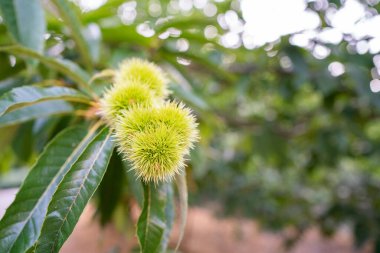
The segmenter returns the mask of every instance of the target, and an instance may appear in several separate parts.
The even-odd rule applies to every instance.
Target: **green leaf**
[[[174,223],[175,214],[174,197],[173,187],[172,184],[168,184],[166,189],[167,193],[167,198],[165,210],[165,218],[166,226],[161,244],[161,252],[166,252],[168,245],[171,233],[172,228]]]
[[[128,42],[129,45],[137,45],[140,47],[145,47],[149,48],[158,46],[159,42],[157,38],[156,37],[152,37],[148,38],[141,35],[136,31],[136,27],[132,25],[128,26],[122,25],[118,26],[110,27],[101,27],[101,29],[103,37],[103,41],[110,44],[115,43],[123,43]]]
[[[52,1],[57,8],[60,16],[64,22],[66,27],[70,30],[71,35],[77,46],[84,63],[90,69],[93,64],[93,60],[91,56],[90,51],[89,45],[82,33],[82,25],[78,14],[74,4],[66,0],[54,0]]]
[[[141,208],[143,207],[144,203],[144,191],[143,186],[140,180],[136,180],[136,177],[134,171],[131,170],[131,168],[130,164],[126,161],[123,162],[126,172],[127,184],[128,192],[129,192],[131,196],[133,196],[136,201]]]
[[[40,102],[52,100],[65,100],[78,102],[91,103],[88,97],[74,89],[63,87],[49,87],[27,86],[23,86],[21,87],[15,88],[0,97],[0,117],[6,113],[13,111],[20,108],[35,104]]]
[[[213,74],[215,75],[215,78],[228,83],[234,83],[237,81],[237,77],[228,71],[225,71],[225,69],[221,67],[218,63],[213,61],[207,57],[202,56],[198,54],[195,52],[176,52],[173,50],[169,48],[164,47],[161,49],[164,54],[170,55],[173,57],[181,57],[185,59],[192,60],[193,64],[198,65],[202,68],[199,69],[207,73],[208,75]]]
[[[99,187],[97,192],[98,198],[98,210],[100,217],[100,221],[102,225],[104,225],[111,220],[113,214],[117,206],[120,202],[122,195],[126,179],[124,167],[121,158],[116,151],[114,151],[104,177]]]
[[[54,117],[56,118],[45,117],[44,118],[40,118],[35,120],[34,122],[33,131],[33,135],[35,140],[34,147],[35,150],[40,153],[51,139],[59,132],[63,129],[65,129],[67,126],[63,124],[60,124],[60,118]]]
[[[195,93],[192,87],[196,86],[190,82],[189,78],[184,76],[183,73],[178,65],[174,60],[174,62],[170,59],[165,59],[169,62],[165,69],[173,80],[176,82],[174,83],[170,83],[170,88],[174,93],[178,97],[198,108],[205,111],[210,110],[210,107],[205,100]]]
[[[21,86],[25,83],[25,81],[24,79],[19,77],[14,77],[16,78],[10,78],[0,81],[0,96],[14,88]]]
[[[187,218],[188,204],[188,195],[186,179],[186,173],[185,169],[182,173],[176,176],[176,182],[178,190],[179,199],[180,213],[181,213],[180,218],[181,219],[180,226],[179,236],[177,244],[175,251],[177,251],[179,247],[184,235]]]
[[[90,143],[84,151],[72,166],[61,182],[53,196],[48,208],[47,215],[42,228],[40,236],[35,247],[35,252],[39,253],[54,252],[58,252],[63,244],[72,232],[76,224],[86,205],[94,193],[101,181],[107,168],[113,149],[113,142],[111,138],[111,131],[105,127],[100,132]]]
[[[170,89],[173,90],[174,94],[180,98],[193,105],[201,109],[206,111],[211,109],[210,108],[209,105],[203,99],[193,92],[194,91],[190,89],[186,89],[182,86],[178,85],[170,85]]]
[[[17,124],[38,118],[50,116],[54,115],[58,115],[71,114],[76,110],[76,106],[64,101],[47,101],[36,104],[26,107],[21,108],[17,110],[10,112],[0,117],[0,127],[3,127]]]
[[[55,58],[46,56],[39,53],[33,50],[20,46],[8,46],[6,47],[0,47],[0,51],[6,52],[17,56],[35,59],[39,60],[40,62],[48,67],[53,69],[61,73],[76,82],[79,87],[84,91],[90,94],[94,95],[94,94],[88,84],[90,77],[87,73],[76,64],[68,60]]]
[[[90,84],[94,82],[95,80],[102,79],[111,79],[112,81],[112,77],[113,78],[115,74],[115,70],[111,69],[106,69],[104,70],[103,70],[99,72],[92,76],[92,77],[89,82]]]
[[[155,185],[152,183],[144,183],[144,204],[143,209],[138,221],[137,228],[137,235],[139,240],[140,248],[142,253],[155,253],[161,251],[161,246],[165,231],[166,227],[166,218],[165,211],[167,198],[167,184],[163,183]]]
[[[0,222],[0,247],[2,252],[23,252],[31,246],[37,239],[39,235],[47,208],[52,196],[63,177],[86,147],[93,136],[96,129],[95,127],[89,131],[82,127],[73,127],[62,132],[58,135],[49,143],[28,175],[16,196],[15,200],[7,210],[3,218]]]
[[[12,142],[11,144],[13,151],[17,158],[17,164],[25,164],[30,161],[33,153],[33,147],[35,139],[33,133],[33,123],[35,122],[28,122],[23,124],[17,129],[17,131],[15,137]]]
[[[6,25],[9,31],[17,42],[27,47],[35,50],[42,53],[44,46],[44,38],[46,27],[44,11],[41,4],[41,0],[0,0],[0,9]]]

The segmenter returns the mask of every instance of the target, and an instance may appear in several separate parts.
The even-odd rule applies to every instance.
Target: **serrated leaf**
[[[96,127],[89,131],[85,128],[81,127],[73,127],[62,132],[49,143],[26,178],[24,182],[16,196],[15,200],[7,210],[3,218],[0,222],[0,246],[1,252],[23,252],[29,248],[37,240],[44,218],[48,205],[58,185],[66,173],[83,151],[93,137]]]
[[[75,105],[73,105],[65,101],[61,101],[47,101],[36,104],[26,107],[15,110],[4,115],[0,117],[0,128],[21,123],[38,118],[50,116],[55,115],[60,115],[69,114],[73,113],[76,109]]]
[[[139,240],[140,248],[142,253],[156,253],[161,251],[161,246],[164,234],[166,227],[166,220],[165,213],[167,194],[167,184],[163,183],[155,185],[154,183],[143,183],[144,191],[144,204],[143,209],[138,221],[137,226],[137,235]]]
[[[44,37],[46,29],[46,25],[44,11],[41,4],[41,0],[0,0],[0,7],[4,21],[9,31],[17,42],[27,47],[35,50],[42,53],[44,46]]]
[[[188,204],[188,195],[186,179],[186,172],[185,169],[182,173],[176,176],[176,182],[178,190],[179,201],[180,211],[180,225],[178,241],[176,246],[175,251],[177,251],[183,238],[185,230],[187,218]]]
[[[83,94],[78,91],[74,89],[63,87],[49,87],[27,86],[23,86],[21,87],[15,88],[0,97],[0,117],[6,113],[26,106],[35,104],[40,102],[52,100],[65,100],[85,103],[89,104],[90,102],[89,98]]]
[[[35,252],[39,253],[54,252],[58,252],[66,240],[72,232],[82,213],[86,205],[94,193],[101,181],[107,168],[113,149],[113,142],[111,138],[111,131],[105,127],[94,138],[73,165],[65,176],[55,192],[49,205],[46,218],[42,227],[41,234],[35,246]]]
[[[91,89],[88,84],[90,77],[86,72],[75,63],[65,59],[59,59],[43,55],[33,50],[20,46],[9,46],[5,47],[0,47],[0,51],[6,52],[17,56],[40,60],[39,61],[48,67],[53,69],[61,73],[76,82],[79,87],[84,91],[90,94],[94,95]]]

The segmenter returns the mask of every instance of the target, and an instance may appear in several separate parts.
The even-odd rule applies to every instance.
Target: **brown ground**
[[[353,248],[352,241],[352,237],[348,229],[342,229],[331,239],[326,239],[321,237],[317,229],[311,229],[307,231],[299,242],[291,250],[285,251],[282,246],[282,237],[278,234],[271,233],[260,230],[256,223],[253,221],[242,219],[223,219],[215,218],[209,209],[196,207],[189,210],[188,221],[186,229],[185,236],[180,248],[181,252],[186,253],[270,253],[369,253],[369,249],[360,251]],[[137,244],[136,237],[127,241],[123,235],[117,232],[113,225],[108,225],[103,231],[92,219],[95,210],[92,206],[88,206],[85,210],[71,237],[70,237],[61,250],[62,253],[93,253],[130,252],[133,247]],[[9,190],[7,191],[0,191],[0,217],[2,216],[5,208],[12,200],[16,190]],[[172,244],[174,246],[177,232],[174,230]]]

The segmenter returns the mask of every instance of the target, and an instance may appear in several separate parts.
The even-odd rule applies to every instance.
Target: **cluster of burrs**
[[[190,109],[186,108],[182,103],[167,100],[169,93],[168,86],[168,80],[164,72],[155,64],[139,59],[131,59],[123,62],[115,73],[112,87],[106,91],[101,101],[101,112],[108,124],[113,130],[119,151],[126,160],[130,162],[131,167],[139,178],[146,182],[152,182],[169,181],[184,168],[186,158],[198,137],[197,123]]]

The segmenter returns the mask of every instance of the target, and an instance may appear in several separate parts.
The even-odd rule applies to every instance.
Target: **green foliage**
[[[79,11],[77,7],[72,3],[68,1],[62,0],[53,0],[54,5],[56,6],[60,16],[63,20],[70,31],[72,37],[75,42],[79,52],[85,66],[90,69],[92,68],[92,62],[96,59],[96,55],[91,55],[90,46],[89,42],[86,41],[84,31],[82,31],[82,27],[78,13]]]
[[[88,104],[90,102],[89,98],[83,95],[79,92],[73,89],[62,87],[50,87],[25,86],[13,89],[9,92],[0,97],[0,116],[18,109],[45,101],[54,100],[66,100],[80,102]]]
[[[111,139],[111,131],[104,127],[91,141],[87,147],[73,164],[56,189],[47,210],[47,213],[41,230],[41,234],[34,247],[34,252],[58,252],[73,230],[75,225],[78,221],[81,214],[100,183],[104,175],[113,150],[113,143]]]
[[[41,1],[37,0],[4,0],[0,2],[0,9],[6,25],[13,38],[18,42],[23,45],[27,47],[35,50],[39,52],[42,52],[44,48],[44,35],[46,31],[46,24],[43,10]]]
[[[144,183],[144,203],[142,212],[139,218],[137,229],[137,236],[138,236],[141,249],[141,252],[146,253],[156,253],[166,249],[167,245],[161,245],[161,243],[168,243],[167,237],[164,240],[164,235],[169,236],[165,231],[169,229],[166,224],[167,224],[167,218],[174,218],[165,214],[165,208],[167,201],[167,197],[170,187],[168,183],[161,183],[157,184],[151,183]]]
[[[0,225],[0,236],[2,239],[0,242],[0,248],[5,252],[23,252],[33,245],[37,239],[44,220],[43,214],[47,211],[48,205],[54,193],[64,176],[77,159],[81,153],[86,148],[94,134],[94,130],[87,134],[87,129],[83,127],[75,127],[66,130],[57,136],[46,148],[39,158],[18,193],[15,200],[11,206],[7,211]],[[32,227],[37,232],[31,233]],[[55,157],[52,163],[51,157]]]
[[[379,190],[380,180],[379,160],[380,136],[379,127],[380,99],[368,89],[371,79],[376,77],[372,54],[356,55],[349,49],[357,42],[347,37],[338,45],[326,44],[317,40],[311,42],[309,50],[288,44],[288,36],[260,48],[249,50],[241,46],[233,49],[224,47],[219,40],[228,30],[217,21],[229,10],[235,11],[240,20],[242,15],[235,1],[210,1],[218,11],[214,17],[205,17],[202,9],[193,8],[190,12],[172,11],[168,1],[155,1],[162,7],[159,14],[149,7],[150,1],[136,1],[136,18],[131,21],[122,16],[126,1],[110,0],[95,10],[83,11],[72,1],[51,0],[44,10],[38,0],[1,0],[0,5],[0,66],[0,145],[5,148],[0,150],[0,176],[23,167],[32,167],[15,200],[0,222],[0,252],[23,252],[27,250],[41,252],[57,252],[71,233],[85,206],[94,194],[102,224],[120,218],[117,210],[128,210],[130,204],[138,203],[143,210],[136,228],[142,252],[165,252],[174,218],[175,204],[179,204],[182,233],[186,222],[188,181],[190,204],[216,200],[223,208],[222,213],[228,215],[238,214],[253,218],[269,229],[295,228],[297,238],[308,227],[317,225],[327,235],[333,234],[342,223],[351,226],[358,247],[371,240],[378,249],[380,244]],[[160,66],[159,72],[139,72],[138,82],[169,82],[170,94],[159,85],[154,87],[158,96],[181,99],[190,106],[199,120],[200,143],[191,151],[188,170],[175,178],[176,188],[170,183],[141,183],[130,170],[133,165],[123,161],[113,148],[113,140],[108,134],[114,129],[99,119],[105,113],[117,118],[127,113],[115,115],[114,111],[131,109],[123,103],[129,96],[112,95],[112,84],[116,79],[124,83],[129,81],[112,69],[128,68],[123,59],[144,58]],[[175,126],[161,131],[165,137],[182,127],[181,114],[171,114],[167,110],[159,118],[169,117]],[[310,53],[317,46],[324,46],[332,51],[326,59],[318,60]],[[328,69],[330,62],[340,62],[346,70],[342,75],[333,78]],[[116,102],[114,107],[99,111],[105,100]],[[128,123],[138,124],[137,128],[152,122],[139,122],[138,114]],[[183,139],[196,138],[187,135],[189,129],[175,133]],[[215,38],[205,36],[206,27],[216,30]],[[149,100],[139,87],[135,92],[141,100]],[[139,142],[153,144],[147,136],[139,136]],[[341,1],[330,1],[330,7],[341,8]],[[126,149],[131,147],[131,140],[122,135]],[[366,6],[373,13],[380,7],[371,3]],[[183,140],[176,150],[192,146]],[[327,15],[326,10],[317,10],[321,19]],[[329,27],[329,22],[323,19],[321,29]],[[188,42],[186,51],[177,45]],[[143,36],[145,28],[155,33]],[[178,201],[173,200],[177,191]],[[314,8],[311,1],[308,8]]]
[[[49,116],[57,115],[74,114],[77,108],[73,105],[64,101],[46,101],[48,102],[43,102],[33,105],[16,110],[6,114],[0,118],[0,126],[2,127],[14,125],[24,122],[32,120]]]
[[[8,157],[14,158],[7,153],[2,154],[2,166],[28,166],[30,162],[44,146],[48,143],[25,179],[15,199],[0,222],[0,252],[58,252],[72,232],[84,209],[98,188],[98,204],[102,225],[110,221],[123,195],[123,189],[127,190],[130,198],[141,198],[141,193],[135,179],[128,179],[128,188],[123,185],[127,166],[114,151],[114,126],[117,120],[133,109],[148,106],[155,110],[162,106],[169,92],[167,88],[168,80],[162,70],[148,61],[133,59],[122,63],[118,71],[106,69],[97,73],[92,72],[100,55],[96,43],[82,26],[78,7],[69,2],[56,0],[51,2],[59,13],[64,23],[60,24],[48,22],[49,29],[67,28],[76,45],[78,59],[71,57],[69,51],[60,57],[51,56],[43,50],[45,39],[36,44],[38,36],[46,36],[36,27],[36,33],[27,42],[24,37],[29,34],[31,27],[20,24],[26,22],[18,16],[37,8],[30,24],[45,23],[45,13],[36,1],[1,2],[0,8],[4,14],[5,24],[10,32],[19,44],[0,44],[0,52],[15,58],[17,62],[25,59],[27,68],[23,71],[13,71],[2,73],[9,78],[3,81],[0,100],[0,127],[18,126],[9,138],[2,137],[1,141],[13,147],[9,149],[16,158],[14,164]],[[173,191],[171,181],[160,185],[145,186],[143,210],[137,225],[142,252],[165,252],[168,246],[170,233],[173,225],[175,208]],[[171,151],[166,149],[159,143],[147,143],[146,133],[136,134],[146,140],[140,143],[138,150],[128,154],[127,159],[142,150],[151,149],[150,156],[160,155],[159,163],[150,163],[153,169],[159,164],[169,163],[173,158],[173,152],[179,152],[180,165],[176,162],[174,172],[179,173],[184,166],[183,156],[187,154],[195,138],[191,133],[183,136],[173,135],[175,128],[187,123],[183,123],[171,127],[156,139],[160,141],[174,136],[176,144]],[[186,119],[192,128],[196,126],[194,119],[184,107],[176,104],[175,109],[183,111],[184,117],[177,119],[173,117],[182,116],[168,113],[168,117],[174,122]],[[108,83],[102,81],[104,77],[112,77],[116,85],[110,91]],[[48,50],[55,46],[47,39],[46,43]],[[163,115],[155,117],[155,121],[160,121]],[[181,205],[188,200],[181,197]],[[162,187],[162,193],[155,190]],[[46,118],[55,115],[55,119]],[[21,29],[28,28],[28,33]],[[2,168],[2,172],[9,168]]]
[[[178,174],[176,184],[177,182],[177,186],[179,198],[180,215],[181,213],[180,220],[180,232],[178,241],[175,249],[177,250],[178,249],[183,238],[186,224],[188,207],[188,194],[186,178],[186,173],[183,173],[179,175]]]
[[[111,158],[108,168],[101,182],[97,191],[98,197],[98,214],[100,218],[101,225],[105,225],[112,220],[112,216],[119,204],[122,200],[123,194],[123,190],[125,187],[127,178],[126,177],[126,172],[124,169],[123,163],[121,158],[116,151],[114,151]]]
[[[79,87],[84,91],[91,92],[88,86],[88,82],[90,78],[88,73],[83,70],[76,64],[69,60],[65,59],[58,59],[51,57],[47,57],[32,50],[19,46],[11,46],[7,47],[0,47],[0,51],[2,51],[22,57],[30,58],[32,59],[39,60],[41,63],[46,65],[46,67],[51,68],[63,74],[67,77],[72,79],[77,85]]]

